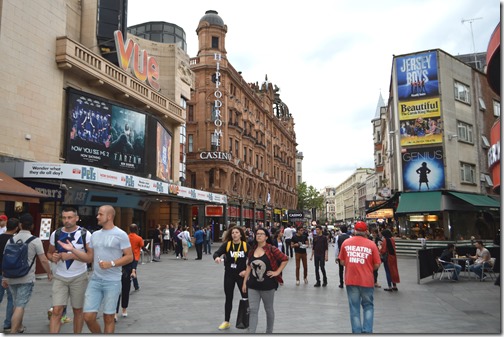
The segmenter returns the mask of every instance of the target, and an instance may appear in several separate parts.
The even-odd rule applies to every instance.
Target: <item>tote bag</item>
[[[246,299],[242,298],[240,301],[238,311],[236,323],[236,328],[240,329],[244,329],[248,328],[249,324],[249,304],[248,299]]]

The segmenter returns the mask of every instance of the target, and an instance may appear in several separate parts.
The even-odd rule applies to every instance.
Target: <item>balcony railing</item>
[[[65,71],[78,73],[82,77],[87,78],[92,85],[107,85],[119,91],[121,96],[125,98],[131,98],[137,101],[137,104],[142,106],[147,109],[153,109],[163,116],[174,120],[182,124],[185,122],[185,114],[183,109],[177,104],[127,73],[123,71],[114,64],[93,52],[84,46],[66,37],[58,37],[56,43],[56,61],[58,68]]]

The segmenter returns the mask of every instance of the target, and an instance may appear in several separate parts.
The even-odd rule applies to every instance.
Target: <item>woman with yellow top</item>
[[[216,263],[224,262],[225,271],[224,278],[224,290],[226,298],[225,303],[225,321],[219,326],[219,330],[230,329],[230,320],[235,284],[238,285],[242,298],[247,298],[247,293],[242,291],[242,287],[245,273],[247,256],[246,254],[248,249],[245,235],[243,229],[237,226],[233,226],[224,234],[223,243],[213,255],[213,258]],[[222,260],[221,256],[225,256]]]

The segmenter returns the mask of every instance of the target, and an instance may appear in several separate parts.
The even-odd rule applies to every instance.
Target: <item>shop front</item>
[[[500,219],[500,201],[486,195],[449,191],[429,191],[427,192],[407,192],[401,193],[396,213],[400,236],[413,239],[424,238],[435,240],[463,240],[472,236],[483,239],[493,239],[499,227]]]
[[[1,169],[11,176],[20,179],[44,197],[39,207],[31,213],[44,215],[51,223],[50,230],[56,229],[60,224],[60,215],[63,207],[72,206],[78,210],[80,221],[79,225],[93,231],[99,228],[96,219],[97,210],[102,205],[107,204],[113,206],[116,210],[115,224],[125,229],[132,223],[138,224],[141,229],[140,233],[143,237],[147,237],[148,229],[155,227],[158,223],[162,225],[171,223],[191,226],[191,205],[210,203],[223,206],[227,204],[227,196],[193,189],[173,184],[91,166],[67,164],[28,162],[1,163]]]

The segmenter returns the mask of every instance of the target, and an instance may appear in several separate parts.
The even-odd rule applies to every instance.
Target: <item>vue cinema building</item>
[[[242,225],[250,225],[260,222],[278,222],[287,220],[287,210],[297,208],[297,198],[295,164],[296,160],[296,137],[294,129],[294,120],[286,104],[280,99],[279,88],[268,81],[267,77],[262,84],[246,82],[238,71],[230,63],[226,50],[225,38],[228,28],[216,11],[208,10],[201,19],[196,30],[199,42],[198,55],[191,59],[191,68],[195,76],[195,91],[187,105],[187,185],[197,189],[228,195],[228,207],[207,208],[193,208],[193,217],[209,221],[210,217],[222,223],[233,222]]]
[[[158,44],[126,35],[127,1],[67,0],[42,1],[4,0],[1,4],[0,39],[1,73],[4,80],[0,92],[1,115],[3,128],[0,149],[0,170],[44,194],[39,205],[16,200],[0,202],[0,212],[12,216],[28,210],[36,220],[35,232],[47,240],[50,230],[56,228],[63,206],[77,207],[84,227],[96,225],[96,209],[105,203],[116,208],[116,225],[125,228],[134,221],[140,226],[142,235],[157,224],[191,224],[191,204],[227,204],[227,196],[191,188],[181,185],[185,172],[183,147],[184,143],[185,102],[191,95],[192,79],[184,41],[174,39],[169,43]]]

